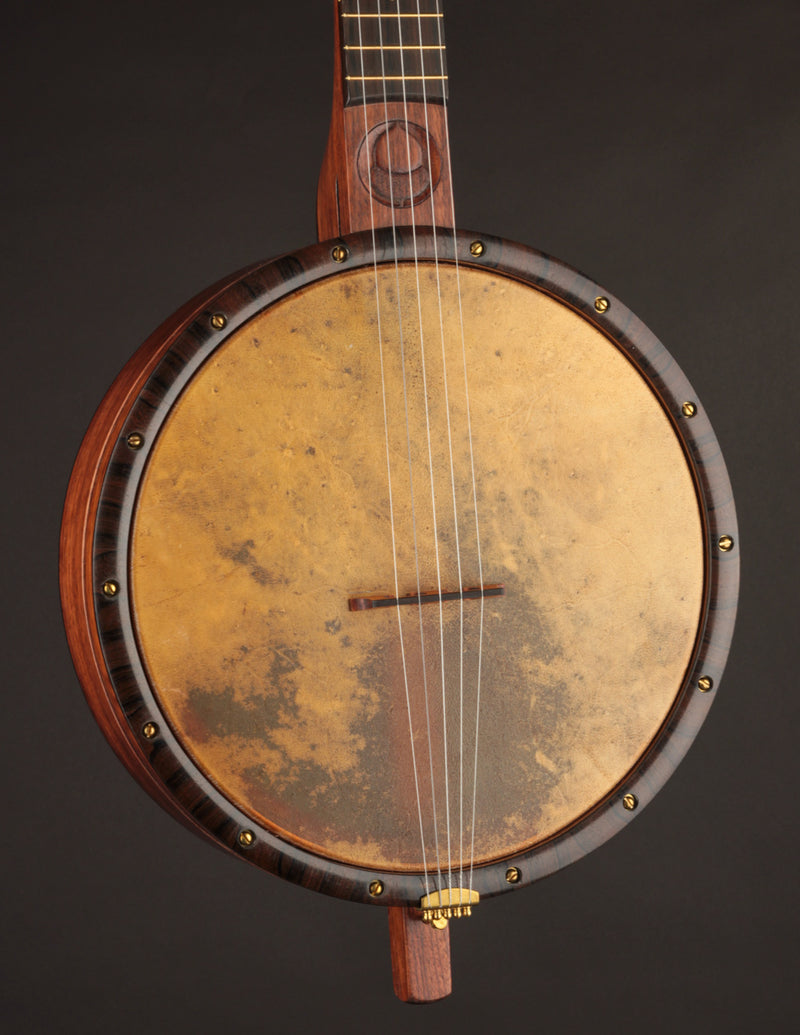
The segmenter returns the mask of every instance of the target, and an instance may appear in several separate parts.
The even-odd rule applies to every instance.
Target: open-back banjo
[[[448,921],[568,864],[623,828],[672,773],[697,732],[720,680],[732,632],[738,583],[738,540],[730,485],[714,434],[693,389],[658,340],[612,294],[564,264],[504,239],[455,229],[440,0],[337,0],[333,119],[318,192],[318,244],[238,272],[192,299],[149,338],[109,389],[86,435],[70,482],[62,531],[62,601],[73,659],[95,717],[123,763],[158,802],[202,836],[253,864],[326,894],[389,908],[395,990],[406,1001],[438,999],[450,990]]]

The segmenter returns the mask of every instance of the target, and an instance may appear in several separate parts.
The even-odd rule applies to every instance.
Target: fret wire
[[[368,45],[363,46],[351,45],[345,45],[343,50],[364,51],[377,51],[379,50],[388,51],[411,50],[409,51],[428,50],[434,50],[443,51],[445,46],[433,45],[409,45],[397,46],[393,45],[385,47]]]
[[[344,78],[348,81],[411,81],[432,80],[441,81],[449,79],[447,75],[403,76],[353,76],[349,75]]]
[[[358,19],[373,18],[390,18],[394,19],[401,18],[411,18],[415,19],[422,18],[443,18],[442,14],[427,13],[415,14],[399,14],[395,13],[367,14],[360,14],[342,13],[341,17],[346,18]]]

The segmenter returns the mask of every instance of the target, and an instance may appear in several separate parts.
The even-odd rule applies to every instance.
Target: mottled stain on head
[[[294,689],[290,687],[284,688],[280,694],[266,694],[255,692],[243,697],[241,691],[229,685],[221,687],[191,687],[181,710],[184,723],[192,728],[194,738],[199,742],[204,742],[213,737],[221,738],[236,737],[261,741],[273,745],[272,732],[277,729],[290,727],[298,718]]]
[[[219,552],[222,556],[238,565],[249,568],[248,573],[252,579],[260,585],[265,586],[275,581],[275,577],[271,575],[268,570],[258,563],[257,559],[252,552],[256,544],[252,539],[229,546],[219,545]]]
[[[268,670],[269,676],[272,683],[279,686],[284,685],[283,677],[302,668],[297,649],[286,646],[276,646],[271,648],[272,659]]]

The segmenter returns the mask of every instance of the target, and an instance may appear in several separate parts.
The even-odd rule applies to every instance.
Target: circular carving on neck
[[[417,205],[428,199],[439,183],[442,167],[441,153],[433,137],[421,125],[401,120],[390,120],[374,126],[363,140],[358,153],[357,166],[359,177],[365,189],[381,204],[396,208],[406,208]]]

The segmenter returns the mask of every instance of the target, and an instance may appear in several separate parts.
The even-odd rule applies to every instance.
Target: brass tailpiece
[[[430,924],[439,929],[446,927],[449,919],[470,916],[472,911],[472,906],[478,903],[480,897],[478,892],[461,888],[448,888],[423,896],[420,902],[423,922]]]

